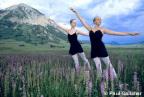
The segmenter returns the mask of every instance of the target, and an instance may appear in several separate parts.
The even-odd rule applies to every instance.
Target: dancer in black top
[[[88,60],[85,55],[85,53],[84,53],[82,48],[77,38],[77,34],[85,35],[89,35],[89,33],[86,33],[81,31],[77,29],[76,28],[76,20],[75,19],[71,19],[70,22],[71,28],[69,29],[66,28],[57,24],[55,21],[53,21],[57,26],[68,34],[68,40],[70,44],[70,48],[69,53],[72,57],[74,61],[75,65],[76,72],[79,72],[80,67],[78,57],[78,55],[81,57],[84,62],[84,65],[88,65],[87,66],[90,71],[91,68]]]
[[[81,22],[84,26],[89,32],[89,35],[91,43],[91,59],[92,57],[96,65],[96,69],[97,69],[99,75],[101,75],[102,74],[101,63],[100,59],[105,63],[107,67],[106,68],[103,73],[107,72],[105,71],[110,71],[110,79],[112,80],[117,77],[115,70],[112,65],[110,60],[106,49],[103,42],[102,41],[102,37],[104,34],[117,35],[125,36],[128,35],[134,36],[140,34],[138,33],[134,33],[124,32],[120,32],[112,31],[108,29],[104,28],[100,26],[101,22],[101,18],[99,17],[95,17],[93,20],[94,25],[95,23],[95,27],[91,27],[90,25],[85,22],[85,21],[80,15],[77,11],[72,8],[69,9],[72,10],[76,15]]]
[[[76,31],[75,33],[71,35],[69,33],[68,36],[68,40],[70,44],[70,47],[69,54],[74,55],[77,53],[82,53],[83,51],[83,50],[78,40],[77,41],[77,36]]]
[[[108,55],[108,54],[103,42],[102,41],[103,34],[102,34],[101,30],[98,30],[94,32],[92,31],[90,31],[89,36],[90,36],[91,46],[91,58],[100,57],[107,57]]]

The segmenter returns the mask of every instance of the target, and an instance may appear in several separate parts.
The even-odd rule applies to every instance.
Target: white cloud
[[[0,8],[3,9],[11,6],[14,5],[21,3],[26,3],[27,5],[28,1],[29,0],[0,0]]]
[[[74,0],[76,1],[72,0],[71,1],[73,2],[69,3],[70,8],[71,7],[74,7],[84,9],[88,8],[88,5],[94,2],[92,1],[94,0]]]
[[[97,15],[102,16],[100,17],[105,18],[110,17],[116,15],[127,14],[135,9],[140,4],[138,3],[142,0],[95,0],[60,0],[33,0],[0,0],[0,8],[6,8],[13,5],[21,3],[25,3],[39,10],[45,14],[49,17],[56,20],[56,21],[60,22],[64,22],[68,24],[70,19],[76,16],[67,8],[71,7],[75,7],[77,9],[83,9],[84,11],[79,13],[82,13],[89,18],[92,18]],[[94,6],[92,5],[97,4]],[[90,9],[89,7],[90,5]]]
[[[135,9],[139,6],[140,2],[140,0],[106,0],[106,1],[99,4],[93,8],[92,8],[88,10],[88,14],[91,14],[92,18],[93,17],[97,15],[100,16],[105,19],[106,18],[113,16],[125,14],[129,14],[129,12],[133,11]]]
[[[47,15],[54,18],[58,17],[63,18],[71,17],[71,13],[72,14],[69,10],[69,7],[77,7],[86,8],[88,4],[89,4],[93,1],[91,0],[67,0],[69,1],[63,0],[47,0],[49,1],[43,0],[33,0],[35,1],[31,0],[0,0],[0,8],[3,9],[8,7],[14,5],[21,3],[25,3],[41,11]],[[62,20],[65,21],[65,19]]]

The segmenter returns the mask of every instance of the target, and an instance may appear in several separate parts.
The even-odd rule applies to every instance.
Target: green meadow
[[[85,66],[84,66],[82,61],[80,58],[80,62],[81,68],[80,73],[77,77],[75,74],[74,64],[72,59],[70,55],[68,55],[69,46],[68,43],[63,43],[57,44],[51,43],[43,45],[35,45],[27,44],[23,42],[17,42],[13,40],[5,40],[0,42],[0,97],[101,97],[100,82],[101,81],[98,77],[96,72],[96,68],[94,63],[90,57],[90,44],[82,44],[83,47],[92,67],[91,74],[85,70]],[[142,97],[144,88],[144,45],[135,45],[115,46],[107,45],[108,52],[113,65],[118,75],[118,77],[111,86],[106,89],[112,91],[116,92],[123,91],[127,92],[129,91],[133,91],[142,93],[141,96],[132,96],[135,97]],[[87,84],[87,83],[90,78],[92,82],[90,91]],[[114,97],[114,95],[105,95],[105,97]],[[105,68],[105,66],[102,62],[102,67]],[[122,95],[118,97],[123,97]]]

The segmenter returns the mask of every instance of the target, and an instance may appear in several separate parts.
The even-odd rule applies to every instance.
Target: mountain
[[[42,44],[50,42],[59,43],[62,41],[66,41],[66,36],[60,29],[56,28],[56,26],[52,21],[52,20],[48,18],[42,13],[36,9],[33,8],[27,5],[22,3],[22,4],[15,5],[2,10],[0,10],[0,40],[3,39],[14,39],[18,41],[24,41],[28,43],[37,44]]]
[[[42,13],[35,9],[27,5],[22,3],[23,4],[16,5],[9,7],[4,10],[1,10],[0,13],[0,19],[4,19],[8,20],[12,22],[23,23],[27,23],[31,24],[42,25],[44,26],[51,23],[52,21],[50,19],[46,18],[46,16]]]

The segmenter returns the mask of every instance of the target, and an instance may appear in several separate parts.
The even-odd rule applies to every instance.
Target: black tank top
[[[83,50],[77,38],[77,36],[76,31],[75,33],[71,35],[69,33],[68,36],[68,40],[70,44],[70,47],[69,54],[74,55],[74,54],[83,52]]]
[[[101,30],[98,30],[94,32],[91,30],[89,33],[91,44],[91,58],[100,57],[107,57],[108,55],[107,51],[103,42],[102,43],[103,32],[102,34]]]
[[[68,36],[68,40],[70,44],[73,44],[78,43],[77,35],[76,32],[75,33],[71,35],[69,33]]]

